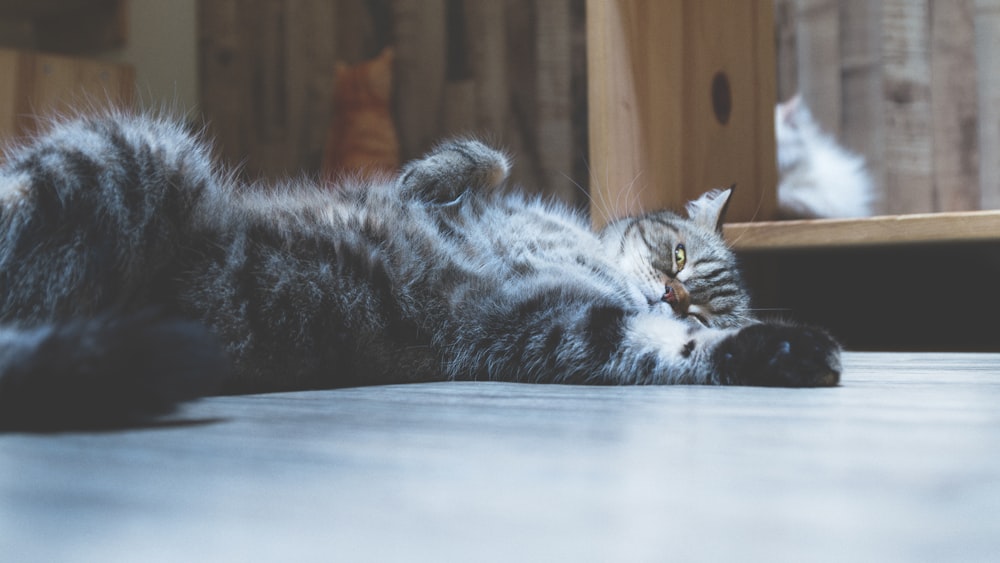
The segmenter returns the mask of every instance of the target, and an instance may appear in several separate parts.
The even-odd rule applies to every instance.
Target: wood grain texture
[[[930,53],[932,134],[933,138],[934,211],[959,211],[979,208],[980,199],[978,138],[979,134],[976,51],[974,38],[974,13],[973,0],[938,0],[933,5],[931,20]]]
[[[785,101],[799,93],[798,59],[796,29],[798,17],[796,7],[796,0],[775,0],[775,33],[776,57],[777,101]]]
[[[933,153],[930,61],[929,52],[930,15],[929,0],[883,0],[883,45],[885,101],[885,161],[887,165],[885,181],[885,210],[892,214],[929,212],[934,210],[933,177]]]
[[[46,435],[0,435],[0,539],[10,561],[408,561],[773,561],[990,561],[1000,549],[997,507],[1000,502],[1000,354],[847,354],[842,387],[818,390],[690,387],[587,387],[477,383],[410,385],[206,399],[184,410],[177,425],[123,432]]]
[[[856,219],[803,220],[749,223],[731,223],[725,225],[725,237],[735,249],[744,251],[759,250],[785,250],[809,248],[855,247],[920,243],[955,242],[979,242],[1000,240],[1000,211],[949,212],[875,217]]]
[[[979,72],[978,79],[978,121],[982,125],[979,130],[981,208],[986,209],[1000,209],[1000,124],[1000,72]],[[976,0],[975,9],[976,58],[979,68],[1000,69],[1000,0]]]
[[[8,36],[4,36],[4,45],[53,53],[73,54],[90,53],[120,47],[126,42],[128,37],[127,14],[127,0],[35,0],[28,2],[17,0],[0,0],[0,18],[9,29],[12,25],[23,30],[23,34],[13,46]]]
[[[842,66],[841,54],[842,38],[839,0],[796,0],[796,40],[798,75],[800,82],[799,91],[808,104],[818,123],[833,136],[839,136],[842,122],[842,73],[838,71]]]
[[[442,122],[442,104],[446,74],[447,35],[444,0],[393,0],[391,4],[393,17],[393,35],[397,55],[396,86],[396,117],[402,157],[408,159],[429,149],[438,138],[438,124]]]
[[[130,65],[24,51],[0,49],[0,139],[33,133],[41,120],[74,111],[111,106],[128,107],[133,103],[135,94],[135,72]]]
[[[875,199],[873,206],[877,214],[884,211],[883,185],[885,176],[885,131],[882,125],[885,121],[884,88],[882,70],[881,3],[870,0],[843,0],[840,4],[840,30],[841,34],[840,55],[841,119],[839,141],[850,150],[864,156],[866,166],[873,182]]]
[[[662,207],[678,207],[708,189],[736,184],[741,185],[728,211],[735,220],[773,217],[775,196],[773,106],[775,99],[773,13],[772,2],[675,1],[671,2],[605,1],[593,0],[588,3],[588,60],[593,221],[599,226],[615,216]],[[727,85],[728,112],[720,118],[713,102],[713,87],[721,78]]]
[[[580,146],[565,141],[573,137],[572,119],[573,115],[571,84],[572,80],[572,33],[571,6],[568,0],[548,1],[536,3],[537,68],[538,76],[536,97],[539,117],[537,124],[537,150],[541,157],[542,166],[539,171],[542,185],[549,186],[552,193],[561,200],[571,202],[580,199],[580,193],[577,187],[565,174],[573,167],[573,151]]]

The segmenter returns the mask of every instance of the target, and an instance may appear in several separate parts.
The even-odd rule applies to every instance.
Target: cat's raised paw
[[[770,324],[757,324],[745,328],[720,343],[715,354],[716,370],[721,384],[781,387],[817,387],[838,385],[840,376],[840,345],[826,332],[817,328]]]

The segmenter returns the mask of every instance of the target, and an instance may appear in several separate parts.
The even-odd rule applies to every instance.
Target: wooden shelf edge
[[[1000,241],[1000,210],[953,212],[846,219],[800,220],[726,224],[723,234],[735,251],[774,251],[816,248],[865,247],[925,243],[939,243]]]

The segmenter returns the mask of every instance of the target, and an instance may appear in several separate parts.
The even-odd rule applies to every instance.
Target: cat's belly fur
[[[206,233],[185,270],[180,297],[183,312],[208,324],[224,341],[237,367],[229,391],[253,391],[466,378],[466,374],[456,372],[447,335],[530,291],[557,294],[570,287],[574,299],[591,292],[595,300],[610,300],[623,309],[649,308],[642,296],[605,257],[598,238],[572,216],[520,198],[471,197],[447,207],[432,208],[375,194],[361,201],[335,201],[336,210],[317,211],[318,224],[308,231],[287,229],[273,216],[222,222],[230,228]]]

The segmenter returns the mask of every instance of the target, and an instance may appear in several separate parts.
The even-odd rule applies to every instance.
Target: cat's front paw
[[[827,332],[816,328],[769,324],[757,324],[745,328],[719,343],[714,356],[717,373],[722,384],[782,387],[809,387],[834,386],[838,384],[840,375],[840,346]]]

